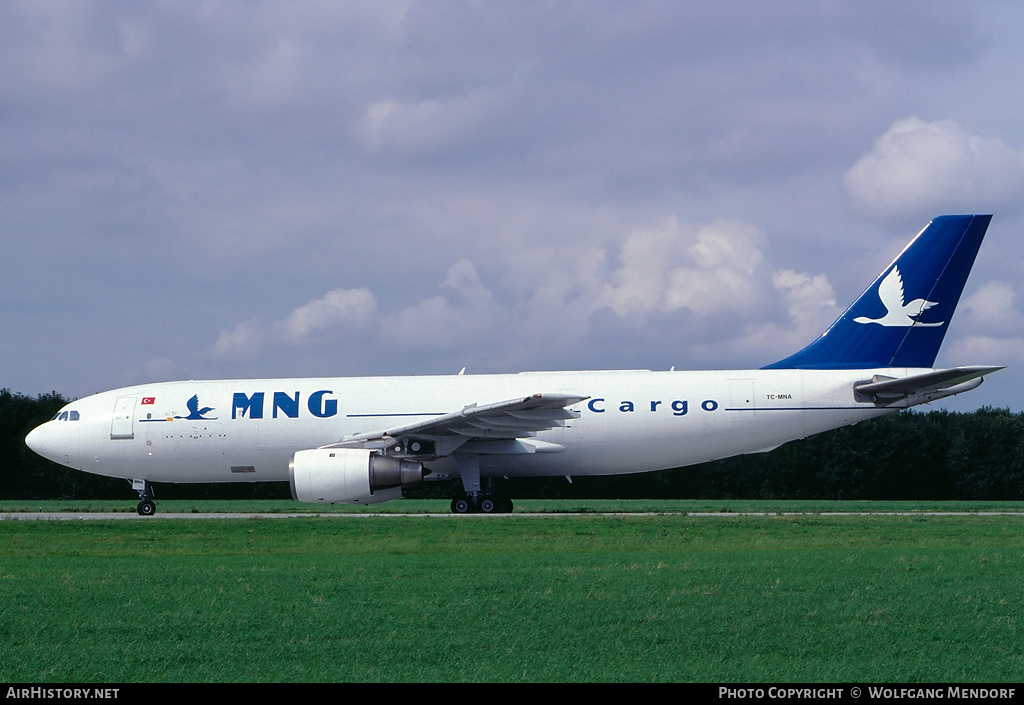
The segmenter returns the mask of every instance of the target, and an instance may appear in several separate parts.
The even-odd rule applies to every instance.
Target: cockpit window
[[[75,410],[71,410],[70,412],[69,410],[69,420],[71,421],[75,421],[79,420],[80,416],[79,414],[80,413]]]
[[[59,414],[58,420],[63,421],[64,421],[68,420],[69,412],[65,411]]]
[[[80,415],[78,411],[74,410],[68,410],[57,413],[51,420],[66,421],[77,421],[80,419]]]

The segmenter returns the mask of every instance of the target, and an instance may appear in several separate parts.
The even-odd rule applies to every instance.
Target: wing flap
[[[470,404],[457,411],[437,416],[415,423],[379,431],[348,436],[333,444],[324,447],[355,447],[387,449],[389,455],[396,449],[408,448],[413,439],[428,440],[436,450],[429,455],[436,457],[449,454],[467,443],[491,443],[484,452],[491,453],[557,452],[560,446],[534,441],[516,444],[517,439],[532,439],[538,432],[566,425],[567,420],[579,418],[579,413],[566,408],[589,397],[565,394],[538,394],[485,405]]]

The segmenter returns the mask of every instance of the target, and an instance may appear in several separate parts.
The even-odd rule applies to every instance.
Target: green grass
[[[981,682],[1018,681],[1024,669],[1023,517],[765,517],[705,518],[670,515],[641,517],[592,515],[583,517],[317,518],[286,520],[1,522],[0,527],[0,682],[259,681],[446,681]]]

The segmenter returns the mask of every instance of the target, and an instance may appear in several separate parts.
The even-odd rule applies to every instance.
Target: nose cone
[[[57,462],[61,462],[63,454],[59,446],[57,435],[52,423],[47,423],[33,429],[26,437],[25,441],[29,448],[39,455],[50,460]]]

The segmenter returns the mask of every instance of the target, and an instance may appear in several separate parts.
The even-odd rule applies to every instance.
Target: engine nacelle
[[[376,455],[371,450],[342,448],[338,449],[317,449],[297,451],[289,465],[290,484],[292,497],[297,501],[323,503],[369,503],[375,501],[374,493],[380,491],[422,481],[425,471],[421,463]],[[387,499],[395,498],[395,492],[387,492]]]

